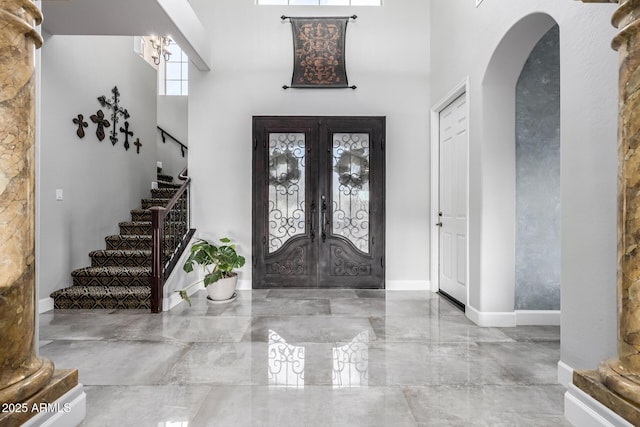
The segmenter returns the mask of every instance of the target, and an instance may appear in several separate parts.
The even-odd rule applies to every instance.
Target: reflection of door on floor
[[[468,147],[466,94],[463,94],[442,110],[439,116],[439,142],[440,162],[439,171],[440,175],[439,200],[439,214],[438,223],[440,227],[439,240],[439,290],[465,305],[467,301],[466,279],[467,275],[467,165]]]
[[[384,145],[385,117],[253,117],[253,278],[254,288],[296,287],[384,288]]]

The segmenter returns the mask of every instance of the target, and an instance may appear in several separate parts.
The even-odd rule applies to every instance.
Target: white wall
[[[199,234],[206,237],[229,236],[238,241],[240,250],[246,255],[251,254],[252,170],[251,120],[253,115],[381,115],[387,117],[386,153],[387,170],[386,213],[387,262],[386,267],[387,286],[413,280],[426,288],[429,274],[428,207],[429,170],[428,138],[429,60],[429,2],[418,0],[388,1],[381,7],[300,7],[256,6],[254,0],[192,0],[192,6],[212,36],[212,72],[203,73],[191,68],[189,101],[190,173],[193,179],[193,220]],[[347,32],[346,61],[349,83],[357,85],[359,89],[319,90],[282,89],[282,84],[290,84],[293,59],[291,25],[280,21],[281,14],[303,16],[345,16],[358,14],[358,21],[349,23]],[[251,269],[248,264],[242,271],[242,280],[250,279]]]
[[[149,196],[150,182],[155,179],[156,145],[156,72],[133,51],[133,37],[48,36],[42,49],[41,130],[39,189],[40,234],[38,239],[40,258],[38,266],[40,281],[40,298],[46,298],[52,291],[71,285],[70,271],[89,265],[88,251],[105,248],[104,236],[118,233],[118,222],[130,220],[129,210],[140,207],[140,198]],[[103,95],[110,98],[112,88],[117,85],[121,94],[121,106],[129,110],[131,129],[143,144],[139,156],[134,145],[127,151],[123,150],[123,134],[118,134],[119,142],[114,148],[107,137],[100,143],[95,134],[96,127],[88,117],[101,108],[111,122],[109,110],[100,106],[97,97]],[[82,113],[89,124],[84,139],[79,139],[72,119]],[[64,191],[64,201],[55,201],[56,188]],[[118,128],[124,123],[120,118]]]
[[[508,6],[496,0],[484,1],[478,9],[470,2],[452,2],[448,0],[432,0],[431,5],[432,46],[431,100],[438,100],[465,77],[469,77],[470,123],[470,306],[483,313],[505,313],[514,311],[514,258],[513,254],[515,170],[514,90],[515,80],[535,43],[555,21],[560,28],[561,74],[561,109],[562,285],[562,361],[575,368],[594,368],[600,360],[615,353],[616,327],[615,318],[616,160],[617,56],[609,47],[615,31],[609,24],[614,5],[551,0],[510,0]],[[544,13],[527,19],[516,25],[523,17],[536,12]],[[498,47],[500,58],[492,57]],[[487,76],[487,68],[497,73]]]
[[[163,96],[158,96],[157,103],[157,120],[158,126],[162,128],[188,147],[188,98],[185,96]],[[163,142],[159,130],[157,133],[157,160],[162,162],[163,166],[162,174],[167,174],[174,177],[174,182],[176,182],[178,174],[187,166],[188,150],[185,150],[185,157],[182,157],[181,147],[170,138],[165,136],[166,142]]]

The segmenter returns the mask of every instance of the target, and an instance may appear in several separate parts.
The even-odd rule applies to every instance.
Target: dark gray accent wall
[[[515,310],[560,310],[561,241],[560,236],[560,76],[559,31],[557,24],[546,33],[534,48],[524,66],[516,86],[516,241]]]

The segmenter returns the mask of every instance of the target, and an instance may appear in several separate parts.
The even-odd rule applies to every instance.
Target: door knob
[[[443,225],[443,223],[441,222],[439,222],[435,224],[437,227],[442,227]]]

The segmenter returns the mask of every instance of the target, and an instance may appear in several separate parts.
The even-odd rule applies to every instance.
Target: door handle
[[[311,205],[310,226],[310,234],[312,243],[315,239],[315,216],[316,206],[314,202],[313,201]]]
[[[327,241],[326,240],[326,225],[327,223],[326,218],[327,206],[326,202],[326,198],[323,194],[322,199],[322,230],[321,234],[323,242]]]
[[[443,223],[441,222],[439,222],[435,224],[437,227],[442,227],[443,225]]]

